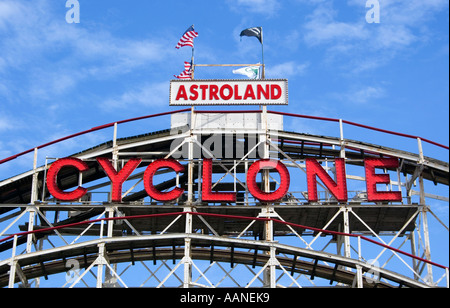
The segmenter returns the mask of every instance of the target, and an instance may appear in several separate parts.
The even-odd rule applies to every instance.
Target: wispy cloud
[[[269,78],[293,78],[295,77],[304,75],[309,65],[308,63],[300,64],[297,63],[293,61],[288,61],[290,62],[287,62],[272,66],[266,69],[266,77]]]
[[[345,103],[350,104],[357,104],[361,105],[366,104],[370,104],[374,105],[374,102],[382,98],[386,95],[386,90],[382,86],[374,85],[370,85],[368,86],[354,86],[349,90],[345,93],[335,94],[335,98]]]
[[[10,118],[8,118],[5,116],[0,114],[0,132],[3,132],[8,130],[14,127],[14,125]]]
[[[309,46],[313,46],[325,44],[331,44],[335,45],[337,43],[344,44],[357,40],[364,40],[369,36],[369,31],[364,27],[364,23],[358,22],[353,23],[336,21],[337,12],[330,1],[317,7],[307,18],[307,22],[304,26],[305,30],[304,40]]]
[[[448,8],[448,0],[433,0],[429,1],[413,0],[380,0],[381,14],[381,24],[368,24],[365,19],[365,1],[353,0],[348,0],[347,4],[350,8],[354,7],[357,13],[353,19],[349,21],[348,17],[344,20],[340,20],[339,11],[333,1],[312,1],[302,0],[302,2],[317,6],[307,18],[307,22],[303,26],[305,43],[312,48],[325,48],[327,55],[326,61],[334,62],[339,59],[341,67],[347,71],[360,72],[379,67],[385,65],[394,59],[406,49],[426,42],[433,35],[427,30],[425,22],[432,19],[434,15]],[[375,57],[375,61],[368,65],[367,60]]]
[[[143,85],[137,88],[132,89],[125,92],[112,98],[110,98],[102,102],[101,105],[104,106],[104,110],[114,111],[118,109],[127,109],[138,106],[149,107],[153,109],[168,105],[169,97],[169,84],[166,82],[162,82],[158,83],[151,83]]]
[[[178,38],[159,36],[153,32],[141,37],[124,37],[109,29],[109,24],[94,24],[86,21],[79,24],[67,24],[65,20],[64,1],[61,6],[52,0],[21,1],[13,0],[0,0],[0,153],[2,158],[52,140],[55,132],[59,135],[66,135],[86,129],[86,121],[101,124],[98,112],[121,111],[121,118],[126,118],[131,106],[145,106],[154,107],[168,104],[168,89],[162,90],[163,86],[149,81],[166,69],[168,61],[175,53],[174,43]],[[64,153],[71,154],[74,148],[72,144],[66,143]],[[134,85],[141,84],[141,88]]]
[[[27,5],[23,2],[4,0],[0,5],[0,74],[10,75],[11,70],[26,72],[28,76],[24,86],[29,85],[28,91],[20,92],[35,95],[43,99],[67,93],[82,81],[96,79],[105,80],[124,75],[134,70],[160,62],[171,53],[167,51],[166,38],[145,38],[137,40],[126,39],[115,36],[107,30],[93,30],[87,25],[75,25],[66,23],[63,15],[58,18],[53,13],[55,9],[53,3],[45,0],[36,1],[33,5]]]
[[[281,6],[281,1],[277,0],[228,0],[229,5],[233,10],[245,13],[247,12],[261,14],[269,17],[275,15]]]

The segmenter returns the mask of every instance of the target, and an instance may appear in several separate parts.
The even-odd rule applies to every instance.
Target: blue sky
[[[257,63],[261,61],[260,43],[254,38],[239,38],[240,31],[251,26],[262,26],[264,30],[266,72],[267,78],[289,78],[290,106],[271,108],[283,111],[345,119],[427,138],[448,145],[449,59],[448,39],[449,17],[448,0],[380,0],[380,24],[366,23],[366,0],[290,0],[158,1],[80,0],[80,24],[66,22],[66,0],[0,0],[0,157],[5,157],[54,139],[98,125],[132,117],[172,110],[168,105],[169,81],[183,70],[183,62],[190,59],[190,48],[174,49],[182,33],[193,23],[200,36],[195,41],[197,63]],[[237,78],[230,70],[198,68],[196,78]],[[305,129],[317,130],[305,124]]]
[[[302,114],[343,119],[389,130],[423,137],[448,146],[449,136],[449,0],[380,0],[380,23],[367,23],[366,18],[366,0],[236,0],[208,1],[80,0],[80,23],[66,23],[66,0],[0,0],[0,159],[4,158],[59,138],[107,123],[177,109],[169,106],[169,84],[174,75],[182,72],[191,55],[191,48],[174,49],[185,29],[194,24],[199,36],[195,41],[195,64],[245,64],[261,62],[261,45],[255,37],[239,37],[241,30],[255,26],[263,26],[266,78],[287,78],[289,82],[289,106],[273,106],[268,109]],[[101,131],[39,151],[39,163],[43,164],[46,156],[69,155],[112,139],[112,131]],[[344,137],[393,147],[417,153],[417,141],[345,126]],[[339,134],[337,124],[292,118],[284,118],[285,130],[335,136]],[[119,138],[169,128],[168,117],[119,128]],[[0,166],[0,178],[4,179],[32,168],[32,155]],[[197,79],[246,77],[232,74],[232,68],[197,68],[195,75]],[[448,151],[424,143],[425,155],[448,161]]]
[[[290,106],[269,107],[273,110],[342,119],[426,138],[448,146],[449,136],[449,0],[380,0],[380,23],[366,23],[366,0],[193,0],[189,1],[171,0],[159,1],[137,0],[80,0],[80,23],[66,23],[66,0],[0,0],[0,160],[52,140],[110,122],[177,109],[169,106],[169,81],[183,70],[183,63],[191,58],[190,48],[174,49],[185,29],[194,24],[199,36],[195,41],[195,63],[203,64],[257,63],[261,61],[261,45],[255,38],[240,38],[239,34],[244,28],[263,26],[266,70],[266,78],[288,78]],[[53,150],[39,155],[68,155],[111,139],[113,135],[108,132],[68,142]],[[417,152],[417,142],[399,139],[386,140],[385,136],[376,135],[360,130],[347,129],[348,138],[377,143]],[[336,126],[286,118],[285,129],[318,134],[337,135]],[[0,180],[31,168],[32,164],[29,156],[24,161],[18,160],[0,167]],[[198,68],[195,78],[243,78],[231,73],[231,69]],[[123,136],[169,128],[169,122],[166,117],[138,130],[120,131]],[[448,152],[425,145],[425,154],[448,161]],[[448,225],[448,202],[438,210],[444,213]]]

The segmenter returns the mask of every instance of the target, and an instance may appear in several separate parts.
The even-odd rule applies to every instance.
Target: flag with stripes
[[[243,30],[240,34],[241,39],[243,35],[244,36],[247,36],[252,37],[250,36],[256,37],[262,44],[263,42],[263,40],[262,27],[253,27]]]
[[[193,26],[190,27],[190,28],[186,30],[186,31],[181,38],[175,48],[179,49],[182,47],[187,46],[194,47],[194,41],[193,43],[194,38],[198,37],[198,33],[195,31]]]
[[[185,69],[179,76],[175,75],[173,76],[179,79],[192,79],[192,64],[189,62],[185,62],[184,67],[185,65]]]

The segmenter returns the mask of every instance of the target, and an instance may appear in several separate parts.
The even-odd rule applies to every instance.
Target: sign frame
[[[249,105],[288,105],[288,79],[258,79],[254,80],[250,79],[195,79],[191,80],[172,80],[170,83],[170,89],[169,106],[201,106],[214,105],[221,106],[226,105],[230,106]]]

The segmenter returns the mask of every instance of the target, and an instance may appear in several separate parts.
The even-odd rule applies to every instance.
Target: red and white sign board
[[[170,86],[170,106],[176,106],[220,105],[288,105],[288,81],[285,79],[265,79],[263,80],[172,80]]]

